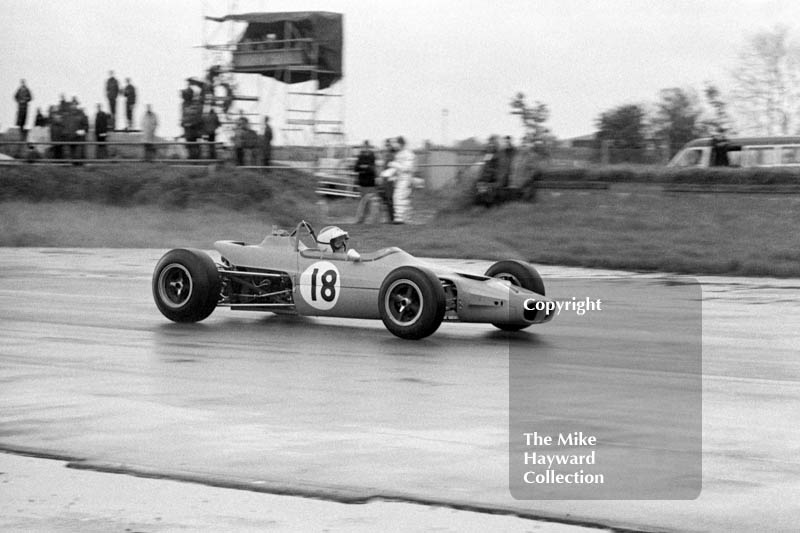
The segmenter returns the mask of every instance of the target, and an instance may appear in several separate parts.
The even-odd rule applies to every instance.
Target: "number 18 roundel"
[[[334,307],[338,299],[340,288],[340,275],[338,270],[333,263],[326,261],[319,261],[308,267],[300,276],[300,290],[302,298],[310,305],[317,309],[324,310],[328,310]]]

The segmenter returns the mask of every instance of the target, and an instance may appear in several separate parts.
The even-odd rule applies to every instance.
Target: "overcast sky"
[[[16,106],[12,98],[21,78],[25,78],[34,95],[32,110],[56,103],[60,93],[77,97],[93,117],[95,104],[104,101],[104,80],[112,68],[120,81],[129,76],[138,89],[141,104],[151,103],[161,122],[159,135],[179,135],[179,95],[187,76],[201,76],[204,66],[203,39],[224,42],[228,29],[203,21],[203,14],[220,15],[229,12],[323,10],[343,13],[345,38],[344,81],[346,132],[351,143],[370,138],[373,142],[402,133],[416,145],[426,138],[436,142],[493,134],[521,135],[519,119],[509,114],[509,101],[518,90],[550,105],[552,130],[560,139],[591,133],[600,112],[621,104],[654,102],[660,89],[677,86],[701,88],[708,79],[727,89],[728,75],[747,36],[784,23],[797,38],[796,21],[800,21],[800,0],[400,0],[363,1],[347,0],[153,1],[141,0],[0,0],[0,94],[6,95],[6,104],[0,107],[0,129],[13,125]],[[252,111],[268,112],[280,120],[284,90],[265,79],[257,83],[253,77],[243,83],[271,101]]]

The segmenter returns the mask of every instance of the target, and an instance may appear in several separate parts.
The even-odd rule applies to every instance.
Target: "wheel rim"
[[[522,286],[521,282],[517,277],[512,274],[505,272],[494,274],[494,278],[500,279],[508,281],[513,285],[518,286]]]
[[[422,313],[424,305],[422,293],[418,285],[410,280],[402,279],[392,283],[386,293],[385,302],[385,307],[388,315],[395,324],[402,326],[407,326],[412,324],[419,318]]]
[[[193,287],[192,278],[187,268],[180,264],[174,263],[167,266],[161,271],[158,281],[158,288],[160,300],[167,306],[171,308],[179,308],[185,305],[191,297]]]

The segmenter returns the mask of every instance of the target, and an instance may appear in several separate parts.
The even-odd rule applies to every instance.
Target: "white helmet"
[[[321,245],[320,248],[324,251],[345,252],[347,248],[346,242],[349,238],[348,233],[336,226],[327,226],[321,230],[317,237],[317,242]]]

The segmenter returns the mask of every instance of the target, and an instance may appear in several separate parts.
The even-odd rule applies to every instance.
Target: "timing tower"
[[[343,16],[338,13],[315,11],[298,12],[266,12],[225,15],[221,17],[205,17],[211,21],[244,27],[223,44],[204,43],[204,48],[225,59],[219,66],[220,75],[228,78],[255,74],[278,86],[271,89],[261,107],[271,116],[280,120],[271,120],[274,130],[282,132],[284,144],[299,146],[324,146],[344,144],[343,25]],[[261,100],[264,96],[243,96],[236,94],[240,85],[230,80],[226,85],[229,94],[221,96],[232,101]]]

